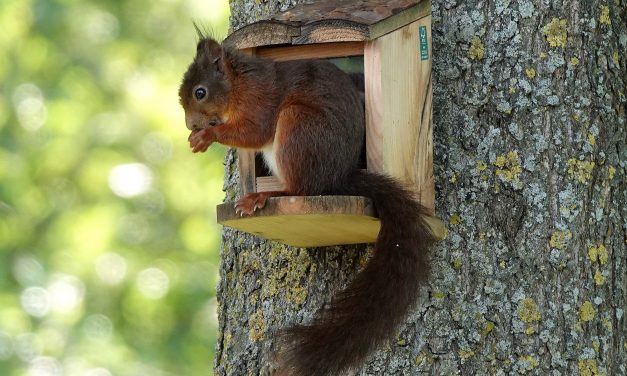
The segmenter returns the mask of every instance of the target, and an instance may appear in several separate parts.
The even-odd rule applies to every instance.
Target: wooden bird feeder
[[[415,188],[416,196],[427,208],[434,209],[433,149],[432,142],[431,19],[431,0],[322,0],[309,4],[299,5],[268,20],[259,21],[235,31],[223,42],[246,53],[279,61],[305,59],[363,58],[366,122],[365,168],[396,177],[408,186]],[[269,199],[265,207],[251,216],[241,217],[236,213],[231,203],[219,205],[217,209],[218,223],[290,245],[307,247],[375,242],[380,226],[370,200],[364,197],[344,196],[316,196],[312,197],[282,197]],[[268,176],[260,157],[251,151],[239,149],[238,153],[241,190],[242,194],[280,189],[281,184],[274,176]],[[431,224],[436,234],[442,238],[445,230],[440,221],[433,217]]]

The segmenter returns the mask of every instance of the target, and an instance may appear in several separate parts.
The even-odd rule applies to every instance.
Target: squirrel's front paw
[[[192,152],[196,153],[199,152],[205,152],[208,148],[216,139],[215,135],[211,128],[206,128],[202,129],[193,131],[188,138]]]
[[[235,203],[235,209],[241,216],[253,214],[256,210],[264,207],[267,199],[266,195],[262,193],[249,193]]]

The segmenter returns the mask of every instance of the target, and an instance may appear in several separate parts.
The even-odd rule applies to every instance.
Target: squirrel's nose
[[[194,131],[199,129],[200,128],[197,121],[196,121],[195,117],[186,114],[185,120],[186,122],[186,126],[190,131]]]

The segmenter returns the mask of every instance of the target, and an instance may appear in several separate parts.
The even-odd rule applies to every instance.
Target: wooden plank
[[[366,43],[364,50],[364,67],[366,75],[367,137],[367,152],[368,168],[390,174],[410,186],[416,188],[416,193],[423,205],[433,210],[434,206],[434,191],[432,143],[431,98],[431,41],[428,40],[429,55],[427,60],[421,60],[420,49],[419,26],[426,26],[430,37],[430,16],[385,35],[374,41]]]
[[[235,211],[232,204],[222,204],[217,207],[217,215],[218,223],[273,240],[300,247],[310,247],[345,244],[353,244],[374,242],[378,233],[380,226],[379,222],[374,215],[374,210],[369,200],[363,197],[353,196],[291,196],[287,197],[270,198],[263,209],[258,211],[251,216],[241,217]]]
[[[325,43],[336,42],[359,41],[370,40],[370,31],[368,26],[344,20],[325,20],[306,24],[301,27],[300,35],[292,38],[292,44],[300,44]]]
[[[414,25],[409,25],[382,37],[376,41],[380,46],[382,95],[380,99],[382,103],[384,124],[385,129],[383,133],[383,163],[385,171],[413,187],[419,188],[414,163],[416,152],[416,140],[418,135],[419,115],[417,99],[418,83],[416,69],[419,56],[418,51],[418,28]]]
[[[242,196],[249,193],[256,192],[255,165],[255,152],[251,150],[243,149],[237,149],[238,162],[240,177],[240,191]]]
[[[278,61],[296,60],[303,59],[328,58],[355,56],[362,55],[364,50],[364,42],[342,42],[338,43],[331,43],[293,46],[275,47],[260,47],[256,49],[257,56],[268,58]]]
[[[432,108],[432,32],[431,27],[432,17],[429,15],[416,22],[419,34],[419,39],[426,37],[427,41],[427,49],[426,60],[424,56],[419,57],[418,71],[416,75],[418,79],[418,111],[420,118],[420,122],[418,125],[418,136],[417,141],[415,163],[417,170],[416,174],[421,195],[421,201],[424,206],[430,209],[432,213],[435,213],[435,181],[433,167],[433,131]]]
[[[227,221],[222,224],[271,240],[298,247],[317,247],[350,244],[373,243],[376,239],[380,226],[379,221],[362,216],[346,215],[298,215],[267,217],[252,217],[242,218],[231,222]]]
[[[243,54],[252,56],[257,54],[256,53],[257,48],[253,47],[249,47],[251,48],[244,48],[240,49],[240,52]]]
[[[264,208],[255,212],[253,216],[260,217],[264,217],[280,215],[323,214],[364,215],[375,217],[375,211],[370,200],[362,196],[350,196],[328,195],[326,196],[293,196],[273,197],[269,198]],[[218,205],[219,209],[217,213],[218,223],[229,220],[239,219],[242,217],[234,211],[233,204],[226,203]]]
[[[292,38],[296,36],[300,35],[300,26],[295,26],[289,22],[283,21],[263,20],[245,26],[234,32],[225,39],[223,43],[228,46],[240,49],[251,48],[261,46],[287,44],[291,44]]]
[[[284,189],[284,187],[277,177],[273,176],[265,176],[261,177],[256,177],[256,192],[261,192],[280,191]]]
[[[383,161],[383,144],[385,125],[383,118],[383,96],[381,80],[382,79],[381,50],[381,44],[376,41],[366,42],[364,48],[364,73],[366,116],[366,151],[367,169],[374,172],[385,172]]]
[[[380,228],[380,222],[375,216],[375,211],[369,199],[361,196],[289,196],[283,197],[269,198],[264,209],[257,210],[252,216],[241,216],[236,213],[232,203],[218,205],[216,212],[218,223],[269,239],[300,247],[312,247],[347,244],[371,243],[375,241]],[[442,222],[434,217],[428,217],[427,221],[435,235],[441,240],[446,234],[446,230]]]

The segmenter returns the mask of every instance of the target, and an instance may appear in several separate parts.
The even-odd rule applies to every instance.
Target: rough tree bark
[[[393,342],[379,352],[359,375],[481,375],[485,374],[600,375],[624,375],[627,349],[625,344],[627,293],[626,261],[625,257],[627,206],[625,179],[627,156],[625,121],[627,70],[627,3],[623,0],[491,0],[433,0],[435,167],[438,215],[447,222],[449,234],[432,253],[433,273],[428,286],[423,289],[423,299]],[[218,290],[220,330],[215,368],[218,375],[264,375],[272,329],[311,318],[317,308],[348,282],[367,258],[367,247],[333,247],[321,249],[294,249],[227,229],[223,233],[221,280]],[[232,0],[232,28],[237,28],[295,3],[286,1]],[[238,194],[234,155],[230,152],[226,161],[227,202]]]

